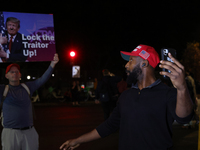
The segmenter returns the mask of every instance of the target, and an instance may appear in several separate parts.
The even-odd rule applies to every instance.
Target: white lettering
[[[36,42],[34,43],[22,42],[24,44],[24,48],[48,48],[49,43],[44,43]]]
[[[28,35],[25,37],[23,33],[22,35],[22,39],[25,40],[39,40],[40,42],[41,39],[39,35],[38,34],[34,35],[30,36],[32,35]]]
[[[28,42],[22,42],[24,46],[24,48],[28,48],[27,47]]]
[[[34,56],[34,52],[33,51],[29,51],[29,57],[32,58],[30,57]]]
[[[25,39],[24,34],[22,34],[22,40],[26,40],[26,37]]]
[[[27,50],[23,50],[23,54],[24,56],[28,56],[28,52],[30,51]]]
[[[28,39],[26,40],[31,40],[32,38],[32,37],[28,35],[26,38]]]
[[[23,50],[23,55],[25,56],[29,56],[30,58],[34,56],[37,56],[37,51],[36,50],[32,51],[27,50]]]
[[[54,36],[42,35],[42,39],[44,40],[48,40],[51,41],[49,40],[53,41],[54,40]]]

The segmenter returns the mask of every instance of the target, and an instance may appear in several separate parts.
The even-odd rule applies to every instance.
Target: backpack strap
[[[0,114],[1,112],[0,120],[2,117],[2,109],[3,103],[7,95],[9,89],[9,85],[5,85],[5,89],[4,90],[3,95],[0,106]],[[31,101],[30,91],[28,87],[25,83],[21,83],[21,84],[25,89],[29,95]],[[36,118],[34,113],[33,112],[34,118]],[[31,103],[32,105],[32,102]],[[33,109],[33,106],[32,107]]]
[[[27,85],[23,83],[20,84],[26,89],[26,90],[30,97],[30,91]]]
[[[2,99],[0,107],[1,108],[4,100],[5,100],[6,97],[9,89],[9,85],[5,85],[5,89],[4,90]],[[20,84],[26,89],[26,90],[30,97],[30,91],[27,85],[23,83]]]
[[[5,85],[5,87],[2,98],[0,106],[0,110],[1,116],[0,114],[0,119],[2,119],[2,114],[3,116],[2,111],[2,109],[3,103],[7,95],[9,89],[9,85]]]
[[[3,98],[4,100],[7,95],[9,89],[9,85],[5,85],[5,88],[3,94]]]
[[[9,85],[5,85],[5,89],[4,90],[3,95],[0,106],[0,113],[2,110],[1,111],[3,104],[3,103],[7,95],[9,89]],[[26,90],[30,97],[30,91],[27,85],[23,83],[20,84],[26,89]]]
[[[1,113],[2,106],[5,99],[7,95],[9,89],[9,85],[5,85],[5,87],[2,98],[0,106],[0,111]]]

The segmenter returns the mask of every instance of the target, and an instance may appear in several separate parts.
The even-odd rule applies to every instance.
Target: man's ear
[[[8,80],[8,74],[9,73],[5,74],[5,76]]]
[[[141,62],[141,68],[148,67],[149,63],[148,60],[145,60]]]

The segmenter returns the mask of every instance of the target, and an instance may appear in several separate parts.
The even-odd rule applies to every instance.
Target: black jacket
[[[22,34],[18,33],[17,34],[15,38],[13,43],[12,44],[11,51],[9,55],[9,59],[7,59],[7,62],[14,62],[18,61],[22,62],[26,61],[26,60],[28,56],[25,56],[24,53],[26,52],[27,48],[25,50],[22,37]],[[9,48],[9,40],[7,44]],[[8,37],[7,31],[6,33],[7,37]]]

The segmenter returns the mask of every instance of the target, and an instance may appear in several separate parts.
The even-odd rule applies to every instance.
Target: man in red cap
[[[0,97],[0,102],[2,103],[3,100],[2,114],[2,122],[3,128],[1,137],[2,141],[2,149],[7,150],[12,150],[16,149],[25,150],[35,150],[39,149],[39,146],[38,135],[33,125],[33,117],[31,100],[30,98],[35,91],[47,81],[50,77],[56,64],[58,63],[59,59],[57,54],[55,54],[53,59],[49,67],[46,71],[41,77],[34,81],[27,82],[25,83],[29,89],[30,91],[30,96],[29,94],[25,88],[20,84],[21,73],[20,72],[20,66],[17,64],[11,64],[7,66],[5,76],[9,81],[9,89],[5,98],[4,102],[2,97]],[[0,92],[3,96],[4,88],[5,90],[5,85],[0,85]]]
[[[124,59],[128,61],[125,67],[127,71],[127,81],[133,84],[131,88],[125,91],[120,95],[117,106],[109,118],[95,129],[90,132],[79,137],[78,138],[66,141],[60,148],[65,150],[69,148],[73,149],[82,143],[105,137],[119,129],[119,150],[171,150],[173,146],[172,141],[172,124],[174,120],[180,123],[187,123],[192,119],[193,113],[193,104],[189,94],[185,80],[185,69],[170,53],[169,56],[174,63],[167,61],[160,61],[158,54],[153,47],[145,45],[140,45],[131,52],[127,52],[121,51],[121,54]],[[175,88],[168,87],[166,84],[162,83],[160,79],[157,80],[154,73],[155,68],[160,63],[159,67],[167,69],[171,71],[171,73],[162,71],[159,74],[168,76],[171,80],[172,83]]]

